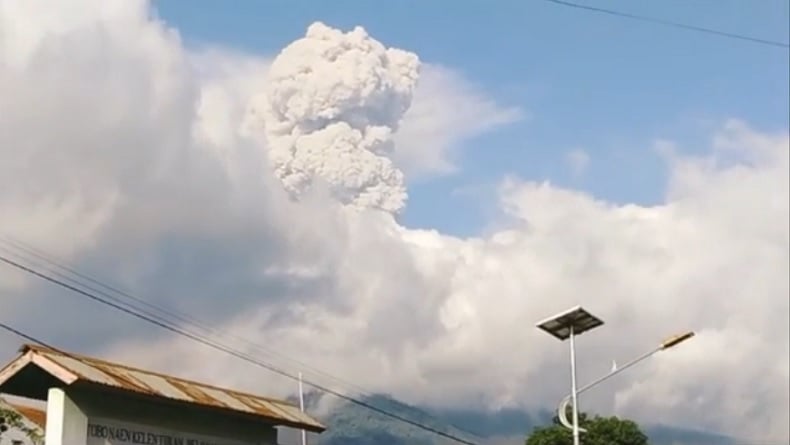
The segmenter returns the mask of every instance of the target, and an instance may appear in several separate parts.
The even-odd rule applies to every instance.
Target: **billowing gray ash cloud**
[[[360,26],[345,34],[320,23],[315,23],[308,28],[304,38],[297,40],[282,50],[272,63],[265,92],[252,101],[251,117],[263,125],[271,164],[276,175],[290,194],[296,198],[320,182],[326,185],[337,200],[344,204],[396,213],[404,207],[407,197],[403,175],[388,156],[393,151],[393,135],[410,104],[419,74],[419,60],[415,54],[394,48],[387,48],[369,36]]]

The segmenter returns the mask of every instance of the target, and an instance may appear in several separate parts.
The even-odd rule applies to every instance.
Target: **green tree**
[[[596,416],[591,418],[583,412],[579,414],[579,425],[587,430],[587,433],[581,433],[581,445],[648,445],[648,439],[635,422],[615,417],[606,417]],[[535,428],[526,441],[526,445],[573,445],[572,432],[560,424],[559,420],[556,415],[551,426]]]
[[[21,431],[35,444],[43,444],[43,437],[36,429],[28,427],[19,413],[3,405],[2,399],[0,402],[0,439],[2,439],[4,433],[11,429],[17,429]]]

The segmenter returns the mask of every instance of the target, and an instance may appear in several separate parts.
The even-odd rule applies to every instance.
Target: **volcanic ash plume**
[[[419,60],[415,54],[383,46],[359,26],[347,34],[315,22],[308,29],[305,37],[287,46],[272,63],[265,96],[255,104],[253,112],[260,112],[269,148],[269,155],[274,171],[291,195],[297,197],[318,182],[324,182],[341,203],[396,213],[403,208],[407,197],[402,172],[396,168],[387,156],[393,149],[392,138],[405,111],[409,108],[418,76]]]

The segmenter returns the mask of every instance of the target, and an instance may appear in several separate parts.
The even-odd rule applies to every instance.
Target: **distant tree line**
[[[581,434],[581,445],[649,445],[648,439],[637,424],[633,421],[616,417],[604,417],[598,416],[590,417],[584,413],[579,413],[579,425],[588,431]],[[573,445],[572,432],[560,423],[556,415],[551,426],[539,427],[534,430],[526,440],[526,445]]]

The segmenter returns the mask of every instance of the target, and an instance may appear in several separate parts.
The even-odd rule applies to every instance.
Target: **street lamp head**
[[[570,350],[571,378],[571,393],[573,420],[571,424],[573,432],[573,441],[574,445],[579,445],[579,434],[581,430],[579,427],[576,371],[575,348],[575,337],[596,327],[603,325],[603,321],[589,313],[579,306],[575,307],[537,323],[537,327],[558,339],[563,341],[569,338]],[[564,424],[568,424],[567,420]],[[562,420],[562,413],[560,417]]]
[[[675,346],[682,342],[686,341],[695,335],[694,331],[690,331],[685,333],[678,335],[673,336],[667,339],[662,342],[660,348],[663,350],[665,350]]]
[[[577,306],[568,310],[543,320],[537,323],[537,327],[555,337],[561,340],[565,340],[569,338],[572,330],[574,335],[578,335],[604,324],[602,320],[589,313],[580,306]]]

